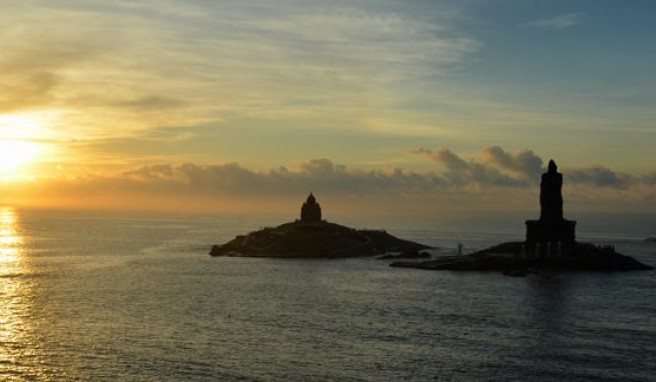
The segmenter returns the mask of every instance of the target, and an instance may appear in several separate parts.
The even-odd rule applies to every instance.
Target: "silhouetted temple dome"
[[[321,222],[321,208],[319,204],[314,196],[312,192],[311,192],[306,201],[302,206],[301,211],[301,222],[308,223],[317,223]]]

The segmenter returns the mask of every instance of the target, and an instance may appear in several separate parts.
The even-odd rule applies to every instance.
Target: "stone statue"
[[[542,175],[540,187],[540,218],[537,220],[526,220],[526,242],[527,248],[531,248],[535,250],[537,255],[554,255],[556,248],[558,253],[562,253],[563,249],[575,243],[575,230],[576,222],[564,219],[562,190],[563,182],[563,175],[557,171],[557,167],[554,161],[550,160],[548,167],[548,171]]]
[[[557,166],[553,160],[550,160],[548,167],[548,171],[542,175],[540,187],[540,203],[541,207],[540,220],[553,222],[563,220],[563,204],[562,191],[563,177],[561,173],[557,172]]]

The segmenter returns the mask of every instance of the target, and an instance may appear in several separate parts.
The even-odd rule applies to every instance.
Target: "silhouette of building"
[[[560,252],[563,246],[567,246],[575,243],[575,230],[576,222],[564,219],[563,214],[563,205],[562,190],[563,178],[562,174],[557,171],[557,166],[553,160],[549,160],[548,171],[542,175],[540,187],[540,205],[541,207],[539,220],[526,220],[526,242],[528,247],[533,251],[537,253],[550,255],[556,252]]]
[[[320,223],[322,218],[321,213],[321,208],[319,204],[316,200],[312,192],[311,192],[306,201],[302,206],[301,211],[301,222],[306,223]]]

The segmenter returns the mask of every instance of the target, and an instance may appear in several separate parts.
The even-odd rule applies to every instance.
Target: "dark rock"
[[[539,220],[530,220],[526,222],[527,233],[525,242],[514,242],[504,243],[464,256],[445,257],[423,262],[393,262],[390,266],[437,270],[480,271],[499,271],[509,276],[525,276],[528,269],[545,269],[563,271],[600,271],[609,272],[618,271],[649,270],[653,268],[634,259],[616,252],[613,246],[598,246],[588,243],[576,243],[575,238],[575,222],[563,219],[563,204],[562,193],[563,175],[557,172],[555,161],[550,160],[547,172],[543,174],[540,187],[540,201],[541,211]]]
[[[430,253],[423,251],[419,252],[419,251],[414,250],[412,251],[408,251],[398,254],[386,254],[375,258],[378,260],[386,260],[407,259],[424,259],[431,258]]]
[[[646,242],[655,242],[656,244],[656,237],[649,237],[644,240]]]
[[[322,258],[353,257],[370,256],[393,252],[416,253],[420,250],[431,248],[425,245],[397,238],[384,231],[370,230],[357,230],[337,224],[324,221],[309,224],[300,221],[283,224],[274,228],[266,228],[244,235],[238,236],[227,244],[213,246],[210,255],[215,256],[271,257],[308,258]]]
[[[528,256],[524,255],[525,243],[521,242],[510,242],[501,244],[464,256],[451,256],[423,262],[393,262],[390,266],[435,270],[486,271],[499,271],[509,275],[521,274],[524,269],[546,269],[558,271],[596,271],[609,272],[622,271],[649,270],[653,268],[634,259],[616,252],[614,248],[609,246],[599,246],[589,243],[576,243],[568,248],[559,256]]]
[[[516,269],[512,270],[508,270],[503,272],[503,273],[505,276],[516,277],[524,277],[528,275],[528,270],[526,269]]]
[[[301,208],[300,220],[280,225],[274,228],[265,228],[245,235],[241,235],[229,242],[222,245],[214,245],[209,252],[211,256],[275,257],[304,258],[318,258],[357,257],[378,255],[390,252],[401,252],[405,254],[416,254],[419,250],[431,248],[425,245],[397,238],[381,230],[358,230],[322,220],[321,207],[311,192],[306,201]]]

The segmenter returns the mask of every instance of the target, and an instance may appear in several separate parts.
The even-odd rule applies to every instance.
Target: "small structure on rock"
[[[300,221],[303,223],[307,223],[311,224],[316,223],[320,223],[322,219],[321,213],[321,209],[320,205],[316,200],[312,192],[311,192],[306,201],[302,206],[301,211],[301,217]]]
[[[558,172],[556,163],[551,159],[548,165],[548,171],[542,175],[540,187],[540,216],[539,220],[526,220],[526,250],[530,253],[549,256],[562,253],[564,247],[570,247],[575,244],[575,230],[576,222],[564,219],[563,214],[563,205],[562,190],[563,178],[562,174]]]
[[[405,256],[421,256],[418,251],[431,248],[422,244],[397,238],[382,230],[359,230],[322,220],[321,207],[311,192],[302,206],[300,219],[274,227],[261,229],[244,235],[240,235],[225,244],[213,246],[210,253],[213,256],[272,257],[313,258],[319,257],[328,258],[370,256],[385,254],[391,252],[399,252]]]

